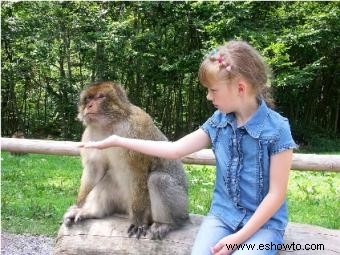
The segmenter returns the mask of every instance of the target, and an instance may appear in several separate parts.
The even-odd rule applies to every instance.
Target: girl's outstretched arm
[[[111,147],[122,147],[131,150],[137,151],[148,155],[171,159],[178,159],[183,157],[189,154],[204,148],[210,144],[210,138],[201,128],[193,132],[174,142],[164,141],[157,141],[137,139],[127,138],[113,135],[101,141],[96,142],[92,142],[82,143],[79,147],[88,148],[92,148],[103,149]]]

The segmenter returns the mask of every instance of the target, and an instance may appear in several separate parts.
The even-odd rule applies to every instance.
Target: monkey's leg
[[[109,174],[106,174],[98,184],[93,188],[84,201],[83,205],[80,207],[76,207],[68,213],[65,214],[64,220],[77,223],[79,221],[91,218],[100,218],[105,216],[114,211],[122,211],[117,206],[116,200],[120,198],[116,197],[119,193],[116,187],[112,181]]]
[[[137,239],[139,239],[141,235],[145,236],[148,228],[151,223],[151,213],[149,193],[147,187],[147,175],[143,173],[141,175],[135,174],[133,181],[133,187],[135,187],[132,193],[132,197],[130,209],[130,216],[131,224],[128,230],[129,237],[136,235]]]
[[[153,172],[150,176],[148,181],[148,185],[150,196],[151,203],[152,217],[154,222],[150,230],[152,239],[162,239],[168,232],[176,227],[188,219],[187,203],[188,204],[186,188],[178,184],[175,179],[168,174],[160,172]]]

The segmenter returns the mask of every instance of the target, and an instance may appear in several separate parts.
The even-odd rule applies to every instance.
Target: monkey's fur
[[[151,239],[162,239],[170,230],[179,226],[188,219],[187,202],[187,183],[182,164],[179,160],[170,160],[153,157],[118,147],[113,147],[104,150],[92,149],[81,149],[81,155],[84,168],[76,205],[70,207],[64,216],[65,225],[70,225],[86,218],[100,218],[115,213],[128,213],[131,224],[128,230],[129,236],[136,235],[138,239],[150,227]],[[166,138],[154,124],[150,116],[138,107],[130,103],[124,90],[118,85],[111,82],[93,83],[81,93],[78,118],[87,126],[82,137],[82,142],[95,141],[101,140],[113,134],[125,137],[153,140],[166,140]]]
[[[25,136],[23,131],[19,131],[19,130],[15,132],[14,132],[12,136],[12,138],[23,139],[25,138]],[[11,151],[10,154],[14,156],[22,156],[27,154],[28,153],[19,152],[15,152]]]

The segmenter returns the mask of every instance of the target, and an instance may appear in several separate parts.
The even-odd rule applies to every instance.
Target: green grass
[[[291,171],[289,183],[288,196],[287,194],[290,217],[290,221],[312,224],[336,229],[340,229],[340,217],[339,213],[340,207],[340,174],[328,172],[323,173],[315,172],[305,172]]]
[[[202,166],[186,165],[186,172],[188,177],[189,187],[189,208],[190,212],[197,214],[206,215],[209,210],[210,205],[212,197],[212,193],[215,179],[215,168],[213,167]]]
[[[64,213],[69,206],[74,203],[78,188],[81,174],[81,165],[78,157],[39,155],[32,154],[21,156],[13,156],[7,153],[2,153],[1,160],[2,166],[1,175],[2,179],[1,184],[2,191],[1,202],[1,211],[2,229],[14,233],[21,233],[26,232],[34,234],[43,234],[54,235],[58,229]]]
[[[23,233],[55,235],[59,227],[64,213],[69,206],[75,202],[81,174],[81,165],[79,157],[38,155],[30,154],[22,156],[13,156],[8,153],[1,153],[2,167],[1,173],[2,181],[1,212],[2,230],[16,233]],[[319,225],[325,227],[339,229],[340,225],[339,209],[340,205],[340,175],[335,173],[300,172],[292,171],[289,186],[288,201],[290,212],[290,221]],[[187,165],[186,169],[189,181],[190,213],[207,214],[210,204],[215,172],[214,167]]]

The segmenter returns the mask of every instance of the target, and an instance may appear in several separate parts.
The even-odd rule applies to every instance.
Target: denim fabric
[[[194,255],[211,255],[210,248],[216,244],[223,238],[235,232],[222,221],[214,215],[207,215],[204,219],[199,231],[196,237],[191,254]],[[283,242],[284,231],[272,229],[261,228],[249,239],[241,246],[232,253],[234,255],[272,255],[277,254],[277,250]]]
[[[226,114],[217,110],[201,127],[209,136],[211,140],[212,148],[216,158],[216,177],[210,214],[215,215],[234,231],[247,222],[268,192],[269,188],[269,178],[270,156],[286,150],[296,148],[296,145],[292,137],[288,120],[276,112],[267,107],[266,103],[262,100],[257,110],[244,126],[237,127],[236,119],[233,113]],[[269,229],[284,230],[287,224],[288,218],[287,205],[285,201],[278,210],[272,217],[263,227]]]

